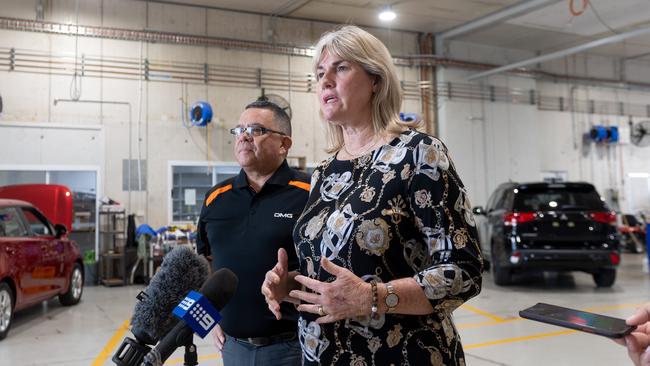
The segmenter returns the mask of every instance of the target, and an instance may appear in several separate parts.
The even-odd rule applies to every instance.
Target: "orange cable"
[[[580,10],[576,10],[575,7],[575,0],[569,0],[569,9],[572,16],[579,16],[583,14],[586,10],[589,5],[589,0],[581,0],[582,2],[582,7]]]

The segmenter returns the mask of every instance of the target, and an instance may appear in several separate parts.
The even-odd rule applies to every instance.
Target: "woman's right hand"
[[[276,265],[271,270],[266,273],[264,281],[261,288],[261,292],[265,297],[268,307],[275,316],[277,320],[281,319],[280,303],[288,298],[291,289],[290,283],[297,273],[293,272],[290,274],[288,270],[288,257],[285,249],[281,248],[278,251],[278,260]]]

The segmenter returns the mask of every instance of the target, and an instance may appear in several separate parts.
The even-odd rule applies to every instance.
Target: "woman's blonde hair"
[[[385,131],[393,133],[398,133],[406,129],[398,116],[402,101],[402,88],[391,56],[385,45],[377,38],[359,27],[347,25],[323,34],[316,46],[312,66],[315,73],[324,54],[338,57],[344,60],[357,63],[370,75],[376,79],[376,89],[372,97],[372,121],[375,134]],[[327,133],[330,144],[326,152],[333,153],[341,149],[344,143],[342,129],[341,127],[327,122]]]

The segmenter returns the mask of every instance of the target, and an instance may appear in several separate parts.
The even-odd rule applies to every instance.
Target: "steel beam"
[[[650,34],[650,28],[644,28],[618,34],[593,41],[577,46],[528,59],[482,72],[471,75],[466,80],[473,80],[519,68],[532,64],[539,63],[561,58],[585,51],[594,48],[609,44],[620,42],[627,39],[646,34]]]
[[[448,39],[472,32],[478,29],[502,22],[563,0],[526,0],[470,21],[445,31],[440,32],[435,35],[436,45],[435,52],[440,55],[444,55],[444,41]]]

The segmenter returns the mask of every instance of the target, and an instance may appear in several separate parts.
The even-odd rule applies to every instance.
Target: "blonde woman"
[[[381,41],[358,27],[345,26],[322,36],[316,47],[314,61],[321,115],[327,123],[332,156],[319,165],[312,175],[310,197],[293,233],[300,266],[299,271],[288,271],[285,251],[278,251],[278,264],[266,274],[262,289],[270,310],[279,318],[281,301],[293,301],[300,304],[299,335],[305,365],[464,365],[464,353],[450,314],[453,310],[480,292],[482,264],[473,217],[464,187],[447,155],[446,146],[436,138],[401,127],[398,115],[402,99],[401,87],[390,54]]]

